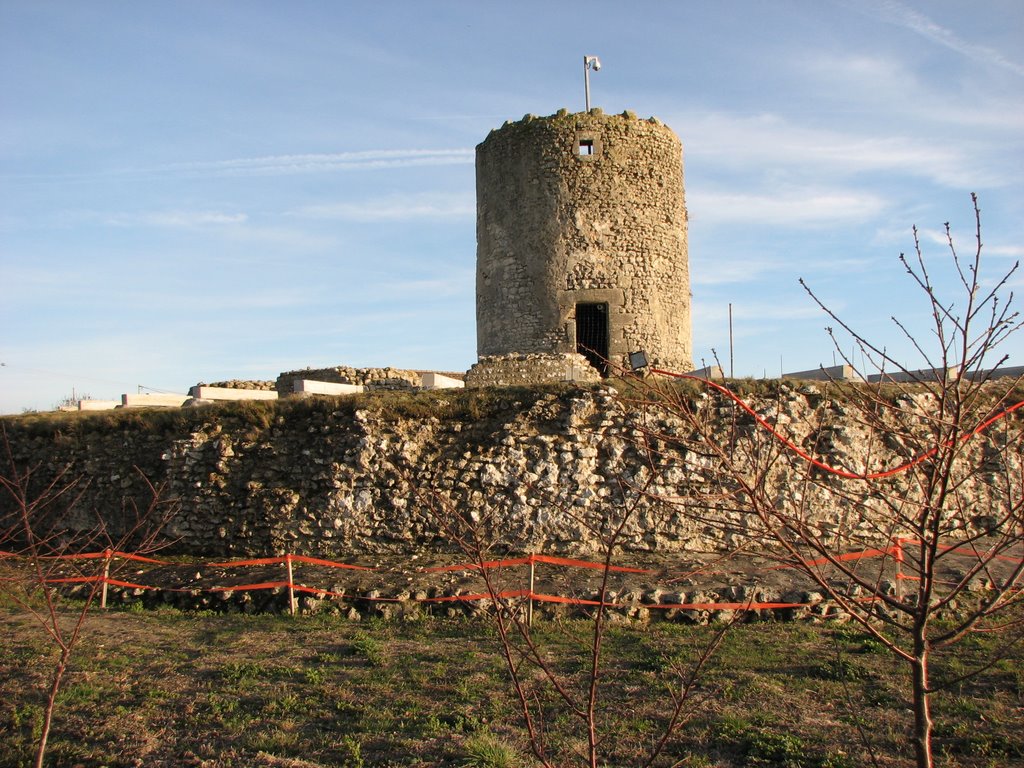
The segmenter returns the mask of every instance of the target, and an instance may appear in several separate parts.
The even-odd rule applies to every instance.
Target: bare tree
[[[933,668],[933,652],[954,645],[973,632],[1002,630],[1008,645],[1021,640],[1021,586],[1024,581],[1024,468],[1022,457],[1024,393],[1020,378],[999,376],[1007,359],[1001,348],[1023,325],[1008,288],[1019,264],[991,279],[982,274],[981,214],[973,195],[976,243],[967,258],[957,251],[947,223],[948,259],[936,266],[926,259],[915,227],[913,255],[899,259],[924,301],[923,311],[930,318],[929,339],[923,339],[901,320],[892,320],[925,361],[923,370],[909,367],[846,322],[808,287],[808,293],[840,330],[828,329],[841,355],[847,335],[876,374],[870,383],[835,380],[808,390],[820,402],[800,423],[779,424],[783,397],[781,384],[774,401],[748,402],[717,383],[700,381],[709,394],[696,397],[667,384],[665,378],[695,378],[658,369],[639,385],[646,401],[679,417],[716,467],[718,496],[688,501],[715,507],[710,517],[746,516],[749,540],[774,551],[781,563],[810,577],[826,595],[907,666],[912,694],[912,743],[918,768],[932,767],[932,694],[964,677],[940,679]],[[725,407],[734,413],[727,435],[707,414]],[[945,264],[957,289],[945,296],[935,272]],[[843,360],[868,380],[851,356]],[[671,443],[676,435],[658,435]]]
[[[30,614],[56,652],[45,695],[42,723],[33,765],[42,768],[58,696],[89,615],[110,579],[129,561],[118,556],[129,554],[136,557],[155,551],[160,533],[173,508],[161,499],[161,491],[139,472],[150,493],[149,505],[141,510],[132,499],[126,500],[122,523],[126,522],[115,536],[102,513],[90,511],[83,526],[81,518],[70,524],[69,517],[80,510],[86,483],[81,477],[72,475],[67,467],[50,474],[40,465],[18,467],[5,429],[0,429],[7,468],[0,476],[0,490],[6,498],[0,509],[5,510],[0,518],[0,588],[7,598]],[[73,592],[77,599],[69,603],[64,597]]]
[[[608,719],[617,715],[608,712],[602,697],[608,693],[606,637],[610,609],[614,604],[614,582],[618,573],[635,569],[616,566],[615,561],[621,552],[624,533],[641,505],[653,503],[647,488],[619,480],[617,503],[609,505],[599,520],[596,515],[579,515],[570,506],[549,500],[562,516],[575,516],[599,542],[599,582],[596,593],[580,600],[589,610],[589,642],[576,646],[579,655],[571,659],[558,655],[535,632],[532,619],[532,584],[526,590],[521,583],[509,586],[507,567],[527,561],[529,557],[508,558],[509,542],[503,540],[498,521],[467,515],[448,495],[436,487],[417,495],[442,534],[469,559],[482,578],[501,652],[531,750],[540,764],[553,768],[576,764],[594,768],[606,764],[608,753],[616,747],[607,737]],[[713,634],[709,642],[685,665],[671,664],[671,680],[658,734],[647,743],[636,765],[646,768],[664,764],[666,748],[688,720],[708,700],[711,691],[701,685],[701,677],[733,622],[728,620]],[[554,743],[552,723],[558,715],[567,715],[581,726],[586,742],[582,747]],[[646,472],[648,484],[657,474]]]

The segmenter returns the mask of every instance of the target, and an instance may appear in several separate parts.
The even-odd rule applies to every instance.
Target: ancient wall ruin
[[[644,552],[717,551],[740,544],[751,522],[723,484],[712,455],[676,416],[632,404],[607,387],[518,388],[230,403],[170,411],[89,413],[3,420],[16,466],[36,466],[40,485],[61,470],[83,484],[77,525],[86,525],[97,512],[116,524],[134,505],[144,509],[150,499],[144,477],[163,488],[163,498],[177,510],[165,532],[177,551],[216,556],[296,553],[340,557],[450,545],[430,500],[437,494],[459,514],[484,523],[501,549],[578,554],[598,551],[600,525],[621,510],[622,488],[643,488],[645,495],[622,536],[625,549]],[[838,466],[857,467],[868,457],[876,467],[898,464],[900,445],[849,416],[848,405],[827,396],[825,383],[780,382],[776,389],[744,400],[800,444]],[[844,487],[848,499],[823,490],[831,480],[803,484],[801,466],[780,461],[771,478],[781,503],[796,504],[848,546],[877,541],[885,502],[869,484],[853,482]],[[749,440],[759,427],[732,406],[698,394],[695,403],[721,441]],[[970,497],[957,524],[965,530],[987,514],[999,484],[983,475],[961,490]],[[991,455],[985,439],[970,443],[974,464],[1017,462],[991,470],[1021,473],[1020,454]],[[1022,421],[1017,417],[999,424],[998,440],[1018,439]],[[933,403],[907,396],[901,407],[928,413]],[[10,497],[0,498],[0,514],[10,509]]]

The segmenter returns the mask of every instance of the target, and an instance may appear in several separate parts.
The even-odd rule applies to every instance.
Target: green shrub
[[[518,756],[510,746],[488,731],[480,731],[465,739],[464,748],[468,754],[461,764],[465,768],[514,768],[520,764]]]
[[[386,662],[384,645],[373,636],[363,632],[359,632],[352,638],[352,651],[366,659],[371,666],[378,667],[384,667]]]
[[[819,679],[840,682],[846,682],[862,680],[866,677],[865,671],[846,657],[839,656],[819,663],[810,669],[810,675]]]

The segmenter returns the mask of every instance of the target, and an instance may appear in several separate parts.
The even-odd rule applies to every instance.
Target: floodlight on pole
[[[645,351],[641,350],[629,353],[628,357],[631,368],[633,372],[639,372],[644,368],[648,367],[649,363]]]
[[[584,55],[585,87],[585,97],[586,111],[589,112],[591,108],[590,100],[589,72],[592,68],[595,72],[600,70],[601,66],[599,58],[593,55]]]

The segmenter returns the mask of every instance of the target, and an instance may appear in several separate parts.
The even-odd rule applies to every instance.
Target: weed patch
[[[464,747],[467,755],[461,764],[464,768],[516,768],[521,764],[518,754],[505,742],[487,731],[481,731],[470,736],[465,740]]]

